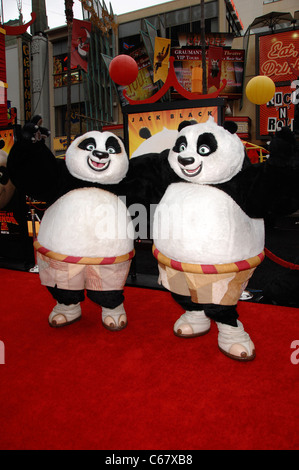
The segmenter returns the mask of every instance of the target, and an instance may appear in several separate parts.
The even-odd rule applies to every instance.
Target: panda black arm
[[[45,139],[50,135],[50,131],[42,126],[42,116],[36,114],[31,120],[25,124],[12,148],[8,157],[7,166],[9,177],[19,192],[27,195],[36,199],[41,199],[46,202],[52,202],[57,196],[57,194],[65,175],[65,162],[62,160],[57,160],[45,143]]]
[[[276,132],[270,143],[269,149],[270,155],[269,160],[269,164],[278,168],[288,168],[299,169],[299,147],[295,135],[288,127],[285,127],[280,130]]]
[[[43,141],[33,143],[22,140],[13,145],[8,157],[7,166],[8,172],[11,180],[17,189],[29,196],[46,201],[52,200],[57,189],[59,170],[59,165],[57,160],[50,150]]]
[[[289,128],[286,127],[276,133],[272,139],[269,147],[270,155],[267,161],[261,165],[260,176],[256,178],[255,183],[251,189],[248,198],[254,201],[254,190],[260,198],[260,204],[266,214],[271,213],[285,215],[292,213],[299,208],[299,147],[294,134]]]
[[[246,167],[228,183],[224,183],[221,188],[231,195],[247,214],[251,217],[264,217],[269,214],[279,214],[284,215],[291,214],[299,208],[299,157],[298,144],[293,133],[288,129],[284,129],[276,134],[272,140],[270,147],[270,157],[266,162]]]
[[[129,165],[129,170],[125,179],[125,191],[128,204],[139,203],[147,207],[151,204],[158,204],[163,196],[167,188],[170,184],[181,180],[178,175],[175,174],[168,162],[168,157],[169,151],[168,149],[158,154],[149,154],[137,157],[131,159]]]

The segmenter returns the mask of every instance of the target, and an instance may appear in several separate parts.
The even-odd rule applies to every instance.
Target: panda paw
[[[42,122],[42,117],[39,115],[33,117],[29,123],[26,123],[22,129],[22,138],[26,141],[33,143],[35,143],[44,139],[50,135],[50,131],[46,128],[41,126]]]
[[[270,144],[269,150],[270,152],[269,162],[272,166],[283,167],[299,168],[299,148],[297,143],[295,134],[294,134],[289,127],[285,127],[280,130],[276,132]]]
[[[279,131],[278,129],[275,134],[275,138],[281,139],[294,145],[296,144],[296,138],[294,133],[288,126],[284,126],[286,127],[282,127]]]

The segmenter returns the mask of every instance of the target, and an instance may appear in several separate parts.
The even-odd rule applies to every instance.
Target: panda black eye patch
[[[173,151],[177,153],[179,153],[181,151],[180,148],[183,143],[187,148],[187,141],[185,136],[180,136],[177,140],[174,147],[173,146]]]
[[[95,149],[96,147],[96,142],[94,138],[90,137],[85,139],[77,146],[81,149],[86,150],[89,145],[93,145]]]
[[[107,140],[105,146],[106,144],[106,150],[107,150],[112,147],[115,151],[116,153],[120,153],[122,152],[121,147],[118,141],[115,137],[110,136]]]
[[[210,151],[207,153],[206,151],[205,155],[208,155],[216,151],[218,147],[217,142],[213,134],[209,133],[204,133],[198,137],[197,144],[197,152],[201,154],[200,150],[202,146],[206,146],[209,147]]]

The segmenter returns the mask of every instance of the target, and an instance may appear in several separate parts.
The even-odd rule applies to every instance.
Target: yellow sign
[[[167,78],[169,61],[170,51],[171,40],[163,38],[157,37],[155,39],[154,63],[154,84],[159,80],[165,82]]]
[[[14,143],[14,140],[13,129],[3,129],[1,130],[0,131],[0,141],[3,140],[4,142],[4,144],[2,148],[2,151],[6,152],[8,155]]]
[[[62,137],[57,137],[53,139],[54,149],[54,151],[60,151],[67,150],[67,136],[60,136]],[[71,142],[75,139],[75,135],[71,136]]]
[[[144,141],[141,130],[146,131],[147,134],[151,136],[161,136],[162,144],[166,145],[165,136],[165,132],[174,130],[177,131],[180,122],[187,121],[206,122],[211,115],[217,123],[218,121],[218,110],[217,106],[211,106],[209,107],[191,107],[175,109],[166,109],[158,111],[141,112],[133,113],[128,115],[129,147],[130,158],[132,155]]]

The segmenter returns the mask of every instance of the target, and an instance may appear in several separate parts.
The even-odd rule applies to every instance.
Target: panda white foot
[[[174,335],[185,338],[189,338],[201,336],[207,334],[210,330],[211,322],[209,318],[205,315],[204,311],[186,311],[176,322],[174,325]]]
[[[255,347],[248,333],[246,333],[243,326],[241,322],[237,320],[237,327],[235,327],[216,322],[218,327],[219,332],[218,337],[218,344],[220,351],[230,358],[240,361],[252,361],[255,357]]]
[[[61,304],[57,302],[57,305],[53,309],[50,315],[48,320],[50,326],[56,328],[69,325],[81,319],[81,308],[80,303],[69,305]]]
[[[127,326],[127,318],[125,310],[123,304],[120,304],[119,306],[113,309],[102,307],[102,323],[105,328],[111,331],[119,331],[123,329]]]

